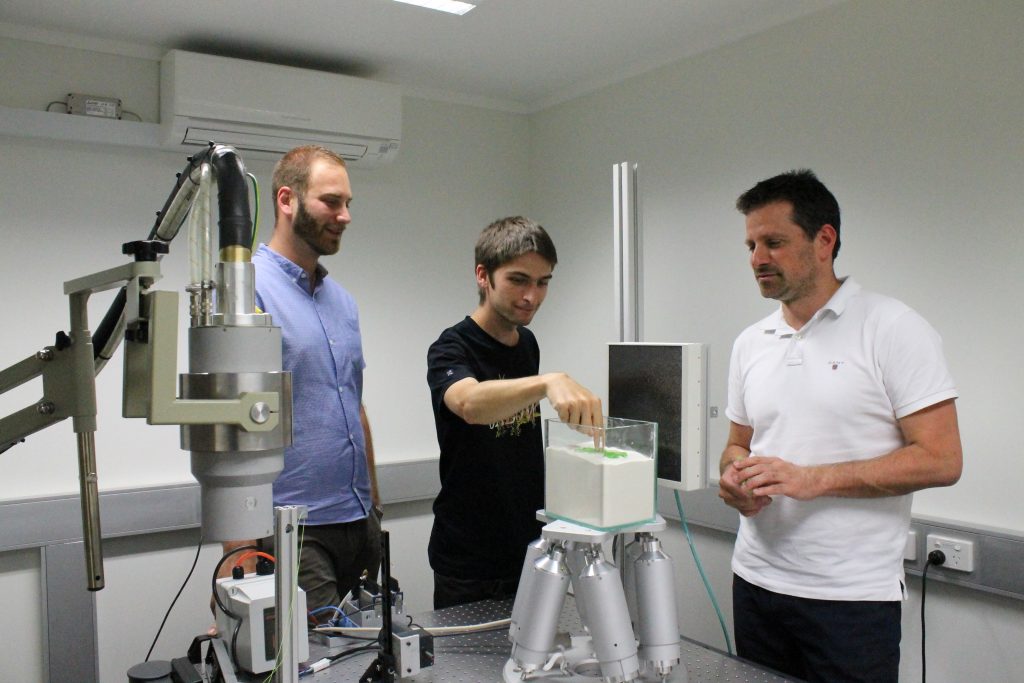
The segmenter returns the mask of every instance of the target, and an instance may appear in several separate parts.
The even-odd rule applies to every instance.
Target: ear
[[[490,287],[490,283],[486,269],[482,264],[477,264],[475,270],[475,276],[478,287],[486,291]]]
[[[830,224],[824,224],[815,236],[815,247],[818,255],[828,261],[832,261],[832,255],[837,236],[835,228]]]
[[[292,200],[296,197],[291,188],[287,186],[283,186],[278,189],[275,199],[279,215],[288,216],[289,218],[293,216],[294,210],[292,204]]]

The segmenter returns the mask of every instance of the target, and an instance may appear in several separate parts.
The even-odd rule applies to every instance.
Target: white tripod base
[[[508,659],[503,669],[503,683],[522,683],[528,681],[554,681],[570,683],[591,683],[602,680],[600,664],[594,653],[590,636],[586,635],[571,635],[569,648],[561,647],[552,653],[543,667],[528,673],[519,668],[512,659]],[[687,683],[688,679],[685,667],[681,664],[673,668],[668,678],[663,678],[652,672],[641,672],[638,681],[663,681],[675,683]]]
[[[600,680],[601,674],[600,666],[594,654],[590,636],[571,636],[571,646],[567,649],[563,647],[551,654],[544,666],[537,670],[526,673],[510,658],[506,663],[503,671],[505,683],[517,683],[523,681],[554,679],[561,681],[593,681]]]
[[[594,530],[564,521],[550,521],[543,529],[541,540],[529,545],[511,618],[509,638],[513,645],[511,655],[503,670],[505,683],[549,679],[564,681],[600,681],[604,683],[626,683],[633,680],[656,681],[686,681],[686,670],[681,665],[671,560],[660,549],[660,544],[652,533],[665,529],[665,520],[658,516],[654,521],[629,529],[636,534],[638,552],[626,565],[630,570],[627,576],[603,557],[602,544],[611,539],[616,532]],[[556,632],[568,585],[572,584],[575,607],[584,628],[570,637]],[[542,510],[538,517],[546,520]]]

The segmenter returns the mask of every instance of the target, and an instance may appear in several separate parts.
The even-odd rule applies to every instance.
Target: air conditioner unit
[[[204,146],[210,141],[233,146],[246,158],[276,158],[293,147],[305,144],[319,144],[335,151],[355,166],[375,166],[392,161],[397,154],[401,136],[401,93],[397,86],[332,73],[173,50],[161,60],[161,121],[165,142],[169,147]]]

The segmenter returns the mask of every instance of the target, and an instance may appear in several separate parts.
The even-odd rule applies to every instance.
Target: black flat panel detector
[[[658,426],[657,478],[678,483],[682,481],[682,409],[685,393],[683,381],[684,362],[682,345],[638,344],[609,344],[608,415],[615,417],[656,422]]]

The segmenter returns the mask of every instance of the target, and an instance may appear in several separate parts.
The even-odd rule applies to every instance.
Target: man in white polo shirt
[[[720,497],[742,515],[732,563],[735,635],[738,655],[804,680],[815,681],[898,681],[901,602],[904,596],[902,556],[910,520],[912,491],[955,484],[962,471],[962,456],[955,403],[957,392],[943,357],[941,338],[923,318],[899,301],[863,290],[850,278],[837,278],[832,265],[839,249],[840,213],[835,196],[808,170],[788,172],[761,182],[737,199],[737,207],[746,217],[746,242],[761,295],[781,302],[779,310],[743,331],[734,344],[730,365],[727,417],[731,420],[728,442],[721,459]]]

